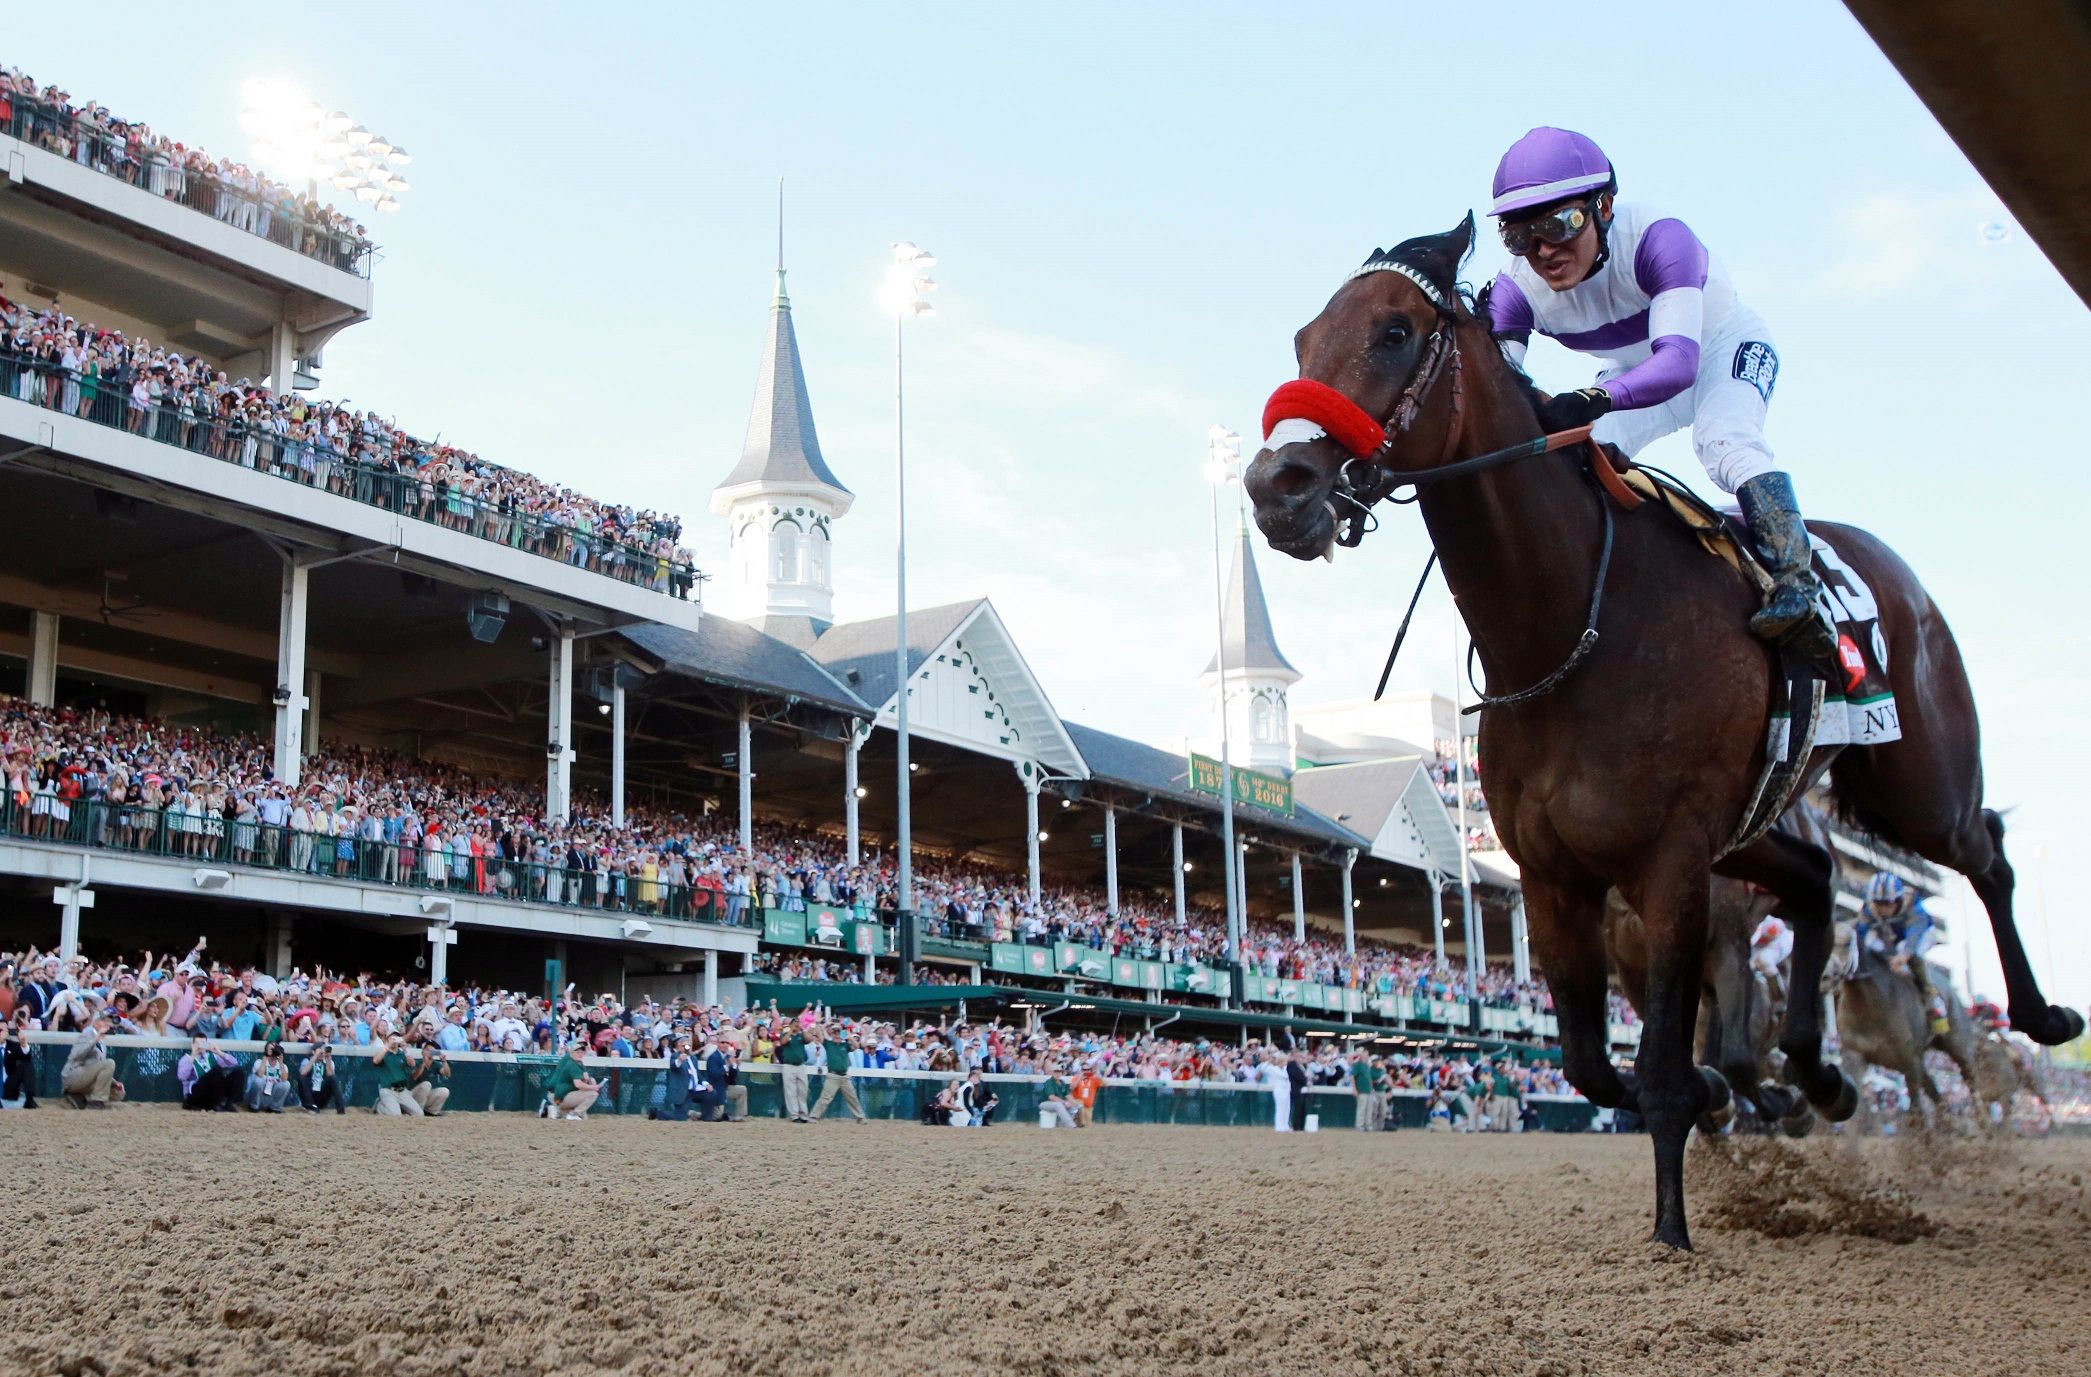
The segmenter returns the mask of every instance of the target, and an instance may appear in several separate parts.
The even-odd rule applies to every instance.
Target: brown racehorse
[[[1285,422],[1245,475],[1259,525],[1272,547],[1306,560],[1324,553],[1336,536],[1339,500],[1348,521],[1402,483],[1417,483],[1421,512],[1493,692],[1540,691],[1484,713],[1478,743],[1489,803],[1504,845],[1522,870],[1529,931],[1554,994],[1568,1079],[1596,1105],[1637,1108],[1650,1128],[1656,1164],[1656,1240],[1689,1247],[1682,1164],[1690,1126],[1718,1095],[1718,1077],[1693,1065],[1711,874],[1747,880],[1775,893],[1795,933],[1792,988],[1816,990],[1829,951],[1832,863],[1824,848],[1775,831],[1726,855],[1761,771],[1773,660],[1745,629],[1756,592],[1651,506],[1613,521],[1590,475],[1588,446],[1444,476],[1432,471],[1536,440],[1535,394],[1460,295],[1456,276],[1474,238],[1471,220],[1372,257],[1388,267],[1352,275],[1295,339],[1302,385],[1349,408],[1321,430]],[[1881,542],[1856,528],[1815,524],[1874,590],[1904,734],[1894,744],[1816,753],[1809,777],[1828,769],[1840,807],[1876,834],[1967,875],[1991,916],[2016,1028],[2043,1043],[2067,1041],[2083,1020],[2044,1001],[2015,929],[2000,818],[1983,808],[1977,721],[1961,657],[1942,617],[1910,570]],[[1612,1067],[1606,1047],[1606,962],[1600,927],[1606,890],[1615,885],[1645,920],[1649,956],[1643,1036],[1632,1081]],[[1781,1040],[1788,1078],[1833,1119],[1853,1112],[1857,1088],[1823,1058],[1819,999],[1792,998]],[[1351,414],[1382,431],[1362,440]]]

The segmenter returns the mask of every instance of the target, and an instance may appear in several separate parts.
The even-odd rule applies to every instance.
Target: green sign
[[[806,915],[802,912],[766,908],[763,913],[764,940],[773,944],[803,946],[806,942]]]
[[[1054,947],[1054,965],[1057,971],[1095,980],[1107,979],[1110,975],[1110,959],[1103,952],[1074,943],[1060,942]]]
[[[848,925],[850,949],[860,955],[878,956],[887,954],[887,938],[885,928],[881,923],[871,920],[858,920]]]
[[[1289,781],[1280,777],[1235,766],[1225,769],[1219,761],[1192,752],[1189,757],[1188,779],[1191,790],[1217,797],[1223,795],[1223,781],[1231,773],[1234,802],[1289,816],[1294,812],[1292,787]]]
[[[1025,969],[1024,948],[1018,944],[1003,942],[996,942],[991,945],[990,966],[994,971],[1012,973],[1022,973]]]

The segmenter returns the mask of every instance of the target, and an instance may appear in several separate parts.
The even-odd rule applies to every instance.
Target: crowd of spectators
[[[627,1005],[611,994],[553,999],[477,985],[449,989],[361,973],[299,970],[284,980],[214,960],[201,939],[186,954],[143,952],[133,961],[61,957],[36,950],[0,954],[0,1019],[13,1031],[74,1033],[89,1052],[109,1033],[189,1040],[190,1050],[175,1067],[183,1104],[197,1110],[282,1110],[294,1099],[309,1109],[340,1108],[339,1084],[348,1058],[368,1059],[378,1080],[377,1111],[409,1115],[443,1112],[451,1053],[484,1052],[573,1057],[673,1059],[680,1048],[716,1051],[723,1061],[701,1081],[725,1090],[742,1064],[794,1066],[792,1040],[813,1041],[833,1072],[880,1070],[1189,1083],[1256,1083],[1259,1063],[1284,1047],[1009,1025],[1000,1021],[895,1021],[838,1017],[817,1006],[791,1013],[771,1005],[732,1013],[722,1007],[642,998]],[[1448,1105],[1484,1096],[1496,1077],[1508,1078],[1517,1095],[1571,1093],[1557,1069],[1428,1048],[1387,1055],[1326,1040],[1301,1047],[1297,1046],[1309,1086],[1352,1087],[1361,1061],[1384,1074],[1380,1089],[1430,1092]],[[108,1058],[82,1057],[102,1072],[68,1080],[68,1093],[82,1103],[122,1098]],[[264,1053],[244,1072],[220,1043],[260,1042]],[[286,1043],[307,1049],[295,1062],[281,1051]],[[569,1084],[556,1092],[560,1101],[586,1092]],[[0,1098],[21,1099],[12,1079]]]
[[[771,822],[759,826],[754,851],[745,855],[725,817],[628,807],[625,827],[613,827],[606,804],[580,792],[565,822],[543,817],[540,787],[392,752],[323,741],[294,788],[274,779],[272,743],[258,735],[216,732],[91,709],[46,708],[0,696],[0,763],[7,783],[0,818],[15,833],[381,882],[669,916],[747,923],[759,909],[835,908],[863,918],[892,907],[896,880],[889,857],[874,852],[852,867],[833,838]],[[1218,916],[1193,911],[1180,926],[1171,912],[1134,899],[1112,915],[1095,889],[1071,886],[1045,891],[1034,909],[1019,876],[923,858],[914,883],[931,934],[1043,944],[1071,940],[1117,955],[1190,963],[1220,960],[1225,942]],[[1422,949],[1362,941],[1355,956],[1316,930],[1299,942],[1288,929],[1252,922],[1243,956],[1248,967],[1267,975],[1434,998],[1464,998],[1466,977]],[[1519,983],[1507,968],[1491,966],[1478,991],[1484,1003],[1545,1013],[1552,1007],[1542,983]],[[772,972],[789,979],[861,979],[861,961],[774,957]]]
[[[345,271],[368,275],[372,244],[361,225],[342,212],[234,160],[216,157],[156,132],[145,122],[120,118],[95,101],[76,102],[66,89],[36,81],[15,67],[0,65],[0,131],[79,164]]]
[[[73,317],[55,303],[40,307],[9,299],[0,283],[0,394],[102,424],[687,600],[695,587],[695,571],[679,517],[598,500],[484,459],[458,446],[415,438],[386,416],[236,379],[209,361]]]

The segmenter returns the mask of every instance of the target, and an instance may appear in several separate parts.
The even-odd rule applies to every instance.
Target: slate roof
[[[1067,721],[1066,728],[1091,771],[1091,780],[1149,793],[1218,813],[1219,799],[1190,789],[1186,758],[1147,744]],[[1317,808],[1303,803],[1295,790],[1295,812],[1292,818],[1246,805],[1237,805],[1236,820],[1260,832],[1283,831],[1325,842],[1366,849],[1370,838],[1330,819]]]
[[[821,485],[848,496],[849,490],[840,483],[821,455],[782,271],[780,267],[770,325],[741,458],[715,491],[721,491],[753,483],[788,483]]]
[[[819,636],[807,654],[870,706],[880,708],[894,697],[898,684],[895,665],[896,617],[889,616],[835,625]],[[908,671],[910,675],[987,599],[976,599],[908,612]]]
[[[668,671],[710,683],[767,693],[786,693],[867,719],[873,714],[871,706],[805,654],[745,624],[713,614],[705,614],[696,633],[660,624],[645,624],[624,629],[621,634],[645,652],[662,661]]]
[[[1239,532],[1224,600],[1222,649],[1228,673],[1245,670],[1289,674],[1295,681],[1302,676],[1277,647],[1267,603],[1253,557],[1250,532],[1245,528]],[[1217,655],[1207,666],[1205,674],[1218,674],[1221,662]]]
[[[1342,819],[1343,825],[1371,840],[1379,835],[1414,775],[1422,767],[1420,759],[1414,757],[1298,770],[1292,777],[1296,802],[1303,801],[1325,816]]]

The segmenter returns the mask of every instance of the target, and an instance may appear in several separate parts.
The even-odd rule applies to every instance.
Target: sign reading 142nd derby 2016
[[[1289,816],[1294,812],[1292,789],[1289,781],[1280,777],[1235,766],[1231,770],[1235,802]],[[1192,752],[1189,756],[1188,778],[1191,790],[1217,797],[1223,794],[1223,778],[1226,772],[1219,761]]]

